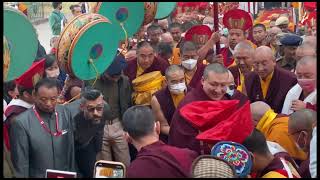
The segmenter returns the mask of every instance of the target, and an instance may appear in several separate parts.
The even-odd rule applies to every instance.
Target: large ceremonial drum
[[[175,10],[176,6],[176,2],[158,2],[157,6],[157,10],[156,14],[155,19],[159,20],[164,19],[170,16],[171,13]]]
[[[82,80],[88,80],[93,79],[105,71],[111,63],[117,52],[117,47],[119,39],[113,37],[115,31],[109,20],[103,16],[98,14],[82,14],[72,19],[66,27],[62,33],[58,43],[57,51],[56,53],[59,65],[62,66],[71,77],[76,77]]]
[[[157,10],[157,2],[144,2],[144,12],[145,10],[143,25],[146,25],[150,23],[154,20]]]
[[[25,15],[21,12],[13,8],[4,6],[4,11],[4,34],[3,34],[5,38],[4,43],[4,67],[7,72],[4,72],[6,79],[3,80],[7,81],[14,80],[25,72],[32,64],[36,57],[37,52],[38,48],[38,43],[36,31],[32,24]]]
[[[3,37],[3,80],[6,81],[9,68],[10,64],[10,52],[7,40],[6,41],[6,37]]]
[[[112,35],[115,38],[119,37],[119,40],[123,40],[127,37],[132,37],[140,28],[143,23],[145,14],[144,7],[145,9],[144,2],[100,2],[95,9],[96,12],[108,18],[112,24],[114,31]],[[123,29],[124,28],[127,34],[126,36],[124,32]],[[121,25],[122,23],[123,27],[122,29]]]

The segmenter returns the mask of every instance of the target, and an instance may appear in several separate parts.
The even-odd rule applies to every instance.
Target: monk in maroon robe
[[[151,101],[151,107],[156,117],[157,121],[159,121],[161,126],[160,140],[166,143],[168,142],[168,136],[172,117],[177,107],[181,101],[185,96],[185,94],[192,89],[188,86],[186,84],[184,76],[184,70],[181,66],[177,65],[172,65],[167,68],[166,73],[166,77],[167,87],[164,88],[155,93]]]
[[[263,101],[267,103],[276,113],[281,113],[286,96],[289,90],[297,83],[297,79],[294,73],[288,71],[281,68],[276,65],[275,58],[270,48],[265,46],[261,46],[256,49],[255,56],[253,63],[254,71],[256,72],[251,72],[245,75],[245,91],[251,102],[259,101]]]
[[[300,176],[296,169],[294,164],[291,164],[293,160],[289,157],[285,157],[289,155],[281,153],[281,154],[277,153],[273,155],[269,150],[265,136],[258,129],[254,129],[250,135],[244,140],[242,144],[252,153],[255,160],[251,169],[251,171],[254,175],[253,178],[286,178],[291,177],[296,178],[300,178]]]
[[[232,74],[234,78],[235,84],[237,88],[241,93],[242,91],[242,84],[243,86],[245,80],[244,78],[244,74],[246,74],[251,71],[252,71],[252,64],[251,62],[254,55],[254,48],[246,41],[242,41],[236,45],[234,52],[235,61],[236,65],[228,68]]]
[[[147,42],[140,42],[138,45],[137,54],[137,58],[132,60],[128,62],[128,67],[124,70],[124,74],[129,77],[131,83],[134,79],[143,74],[149,73],[155,71],[161,71],[162,76],[163,74],[164,76],[166,68],[168,67],[168,63],[155,57],[155,52],[151,45]]]
[[[202,85],[197,86],[196,88],[191,90],[181,102],[177,108],[174,114],[171,122],[169,135],[169,139],[168,144],[174,146],[184,148],[188,148],[197,152],[200,154],[209,154],[210,150],[207,144],[200,145],[200,141],[195,138],[200,132],[195,128],[185,119],[181,116],[180,111],[181,108],[190,103],[196,101],[206,101],[211,100],[215,101],[222,100],[229,100],[240,97],[235,94],[231,97],[226,94],[227,86],[229,78],[229,73],[227,69],[223,65],[216,63],[213,64],[209,64],[205,69],[202,81],[201,82]],[[239,98],[240,102],[239,105],[242,106],[248,100],[245,98]]]
[[[123,116],[123,123],[126,139],[134,145],[138,149],[138,154],[136,158],[127,169],[126,177],[129,178],[185,178],[190,177],[191,167],[193,160],[197,157],[197,153],[188,149],[182,149],[164,144],[162,141],[159,141],[160,125],[158,121],[156,121],[152,111],[148,106],[133,106],[126,111]]]
[[[296,145],[306,153],[309,154],[307,159],[303,161],[298,162],[299,166],[298,170],[300,174],[303,178],[311,178],[310,169],[309,171],[310,159],[310,144],[312,136],[313,130],[317,123],[317,112],[307,109],[303,109],[294,112],[290,115],[288,123],[288,132],[292,138],[293,138],[296,143]]]
[[[185,78],[186,84],[192,88],[194,88],[199,84],[203,74],[203,72],[206,66],[199,59],[199,54],[197,53],[197,49],[196,44],[190,41],[188,41],[184,43],[182,48],[181,49],[181,53],[182,67],[184,68],[185,72]]]

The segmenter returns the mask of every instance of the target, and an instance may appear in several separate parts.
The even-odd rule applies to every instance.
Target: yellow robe
[[[285,117],[276,118],[277,114],[271,109],[265,113],[263,117],[259,120],[259,122],[256,127],[259,130],[263,133],[267,140],[268,141],[276,142],[277,143],[285,149],[290,155],[292,157],[296,159],[302,160],[306,160],[307,156],[305,152],[297,147],[294,140],[289,136],[288,129],[288,123],[289,117],[285,116]]]
[[[271,80],[273,76],[273,72],[269,75],[268,75],[265,81],[260,78],[262,93],[263,91],[263,97],[266,98],[266,96],[270,83]]]
[[[237,86],[237,90],[241,92],[242,92],[243,88],[242,86],[244,85],[244,75],[240,72],[239,71],[240,75],[240,85]]]
[[[180,49],[181,48],[174,48],[173,51],[172,64],[180,65],[181,64]]]
[[[140,76],[144,71],[138,63],[137,65],[137,72],[136,77]]]
[[[171,94],[172,99],[174,103],[174,105],[177,109],[177,107],[181,101],[185,96],[185,94],[183,93],[179,94]]]

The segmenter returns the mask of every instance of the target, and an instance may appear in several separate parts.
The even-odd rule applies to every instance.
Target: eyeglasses
[[[87,112],[88,111],[92,113],[96,110],[99,111],[97,112],[103,111],[104,107],[105,106],[99,106],[95,107],[91,107],[87,108]]]

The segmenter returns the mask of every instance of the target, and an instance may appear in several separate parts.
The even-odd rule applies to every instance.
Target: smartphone
[[[75,172],[63,171],[48,169],[46,170],[46,174],[45,178],[77,178],[77,173]]]
[[[97,178],[123,178],[125,177],[126,169],[124,164],[120,162],[109,161],[101,160],[100,160],[95,163],[94,172],[94,177]]]

